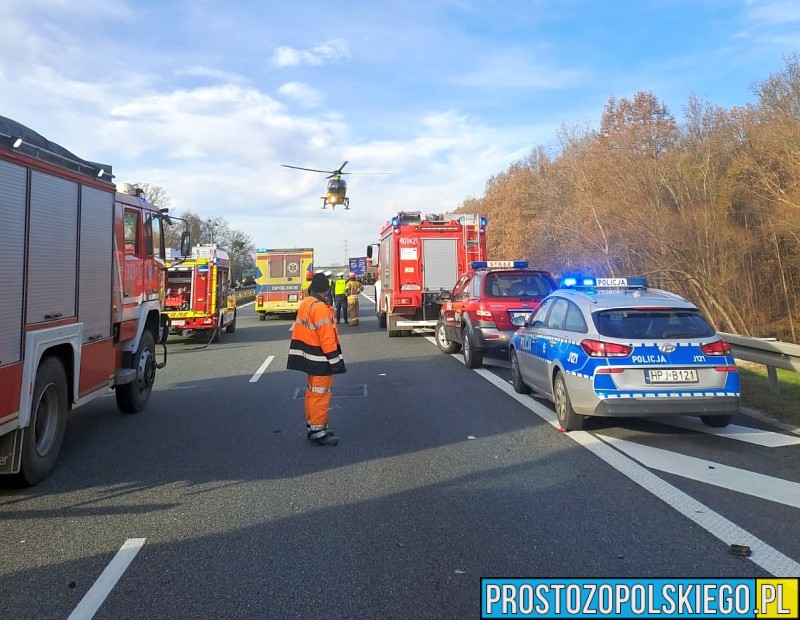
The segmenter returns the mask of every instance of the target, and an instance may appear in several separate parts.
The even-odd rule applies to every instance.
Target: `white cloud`
[[[313,108],[317,107],[323,103],[325,98],[322,92],[303,83],[299,82],[288,82],[278,87],[278,93],[301,104],[304,108]]]
[[[320,45],[307,50],[299,50],[286,46],[278,47],[273,54],[272,63],[278,67],[289,67],[304,64],[315,66],[340,62],[352,58],[347,41],[340,39],[332,39]]]
[[[177,69],[174,75],[181,76],[186,76],[204,78],[208,78],[214,80],[228,82],[239,82],[246,81],[242,77],[234,73],[229,72],[200,65],[194,65]]]
[[[745,22],[752,25],[771,26],[800,22],[800,5],[794,0],[748,0],[745,4]]]

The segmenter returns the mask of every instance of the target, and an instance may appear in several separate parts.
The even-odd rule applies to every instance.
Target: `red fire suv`
[[[472,269],[459,279],[452,292],[442,292],[440,296],[441,309],[435,332],[438,347],[443,353],[450,354],[462,350],[467,368],[480,368],[486,351],[501,351],[507,349],[511,335],[518,329],[510,321],[516,316],[530,314],[548,294],[558,287],[549,272],[529,268],[525,261],[481,261],[471,263]]]

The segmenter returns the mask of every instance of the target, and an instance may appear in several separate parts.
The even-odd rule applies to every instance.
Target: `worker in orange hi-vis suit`
[[[308,376],[304,403],[306,419],[307,439],[315,445],[334,446],[338,444],[339,439],[328,426],[328,420],[333,384],[333,375],[346,373],[346,369],[337,331],[334,321],[334,309],[326,303],[326,295],[329,288],[328,278],[323,274],[317,273],[312,279],[309,289],[309,294],[300,305],[293,328],[287,364],[287,368],[305,372]]]
[[[346,291],[348,307],[348,324],[352,326],[357,326],[359,323],[359,295],[363,289],[363,285],[357,280],[355,273],[351,272],[346,285]]]

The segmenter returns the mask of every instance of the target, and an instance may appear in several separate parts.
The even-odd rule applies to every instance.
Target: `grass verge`
[[[770,390],[767,370],[765,366],[737,360],[741,383],[741,402],[743,406],[750,407],[758,410],[769,416],[800,428],[800,373],[777,369],[777,375],[779,386],[779,394],[773,394]]]

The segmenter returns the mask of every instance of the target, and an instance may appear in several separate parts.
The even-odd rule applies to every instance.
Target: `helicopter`
[[[301,170],[323,173],[328,175],[328,179],[326,195],[321,197],[322,203],[321,209],[326,209],[329,204],[332,210],[339,205],[343,205],[345,210],[349,210],[349,197],[346,196],[347,186],[346,181],[340,177],[344,174],[389,174],[391,173],[373,172],[343,172],[342,170],[348,163],[347,159],[337,170],[324,170],[281,164],[284,167]]]

